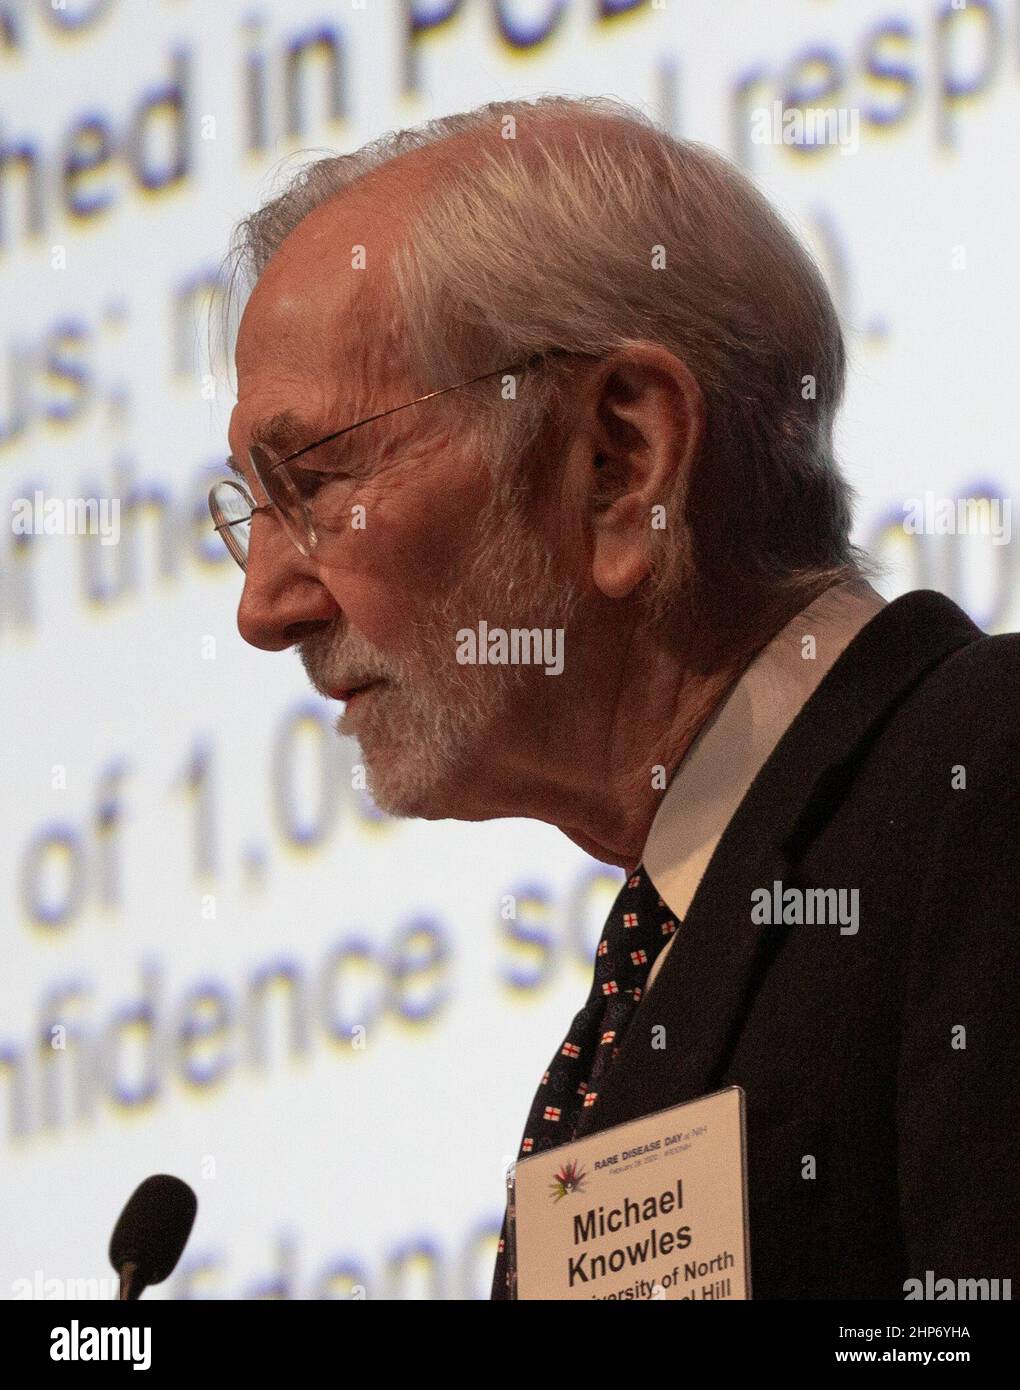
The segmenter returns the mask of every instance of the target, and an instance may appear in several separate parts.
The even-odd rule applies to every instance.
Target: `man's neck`
[[[791,619],[830,586],[821,581],[814,591],[772,613],[753,634],[731,649],[727,660],[705,674],[698,670],[702,664],[690,655],[668,657],[660,649],[645,668],[653,673],[645,686],[644,714],[631,715],[628,729],[619,731],[622,754],[610,752],[608,773],[589,817],[582,824],[550,817],[565,835],[594,858],[633,871],[639,863],[655,816],[670,782],[700,733],[757,654],[782,630]],[[673,709],[665,729],[656,717],[662,709]],[[659,727],[659,732],[641,747],[641,732]],[[642,671],[644,662],[635,660],[633,668]]]
[[[636,868],[657,810],[670,780],[705,724],[738,678],[745,662],[740,666],[698,681],[696,689],[687,691],[668,730],[643,759],[637,759],[611,790],[607,787],[607,800],[618,804],[620,812],[615,830],[598,837],[586,829],[566,824],[557,827],[583,850],[597,860],[624,868],[629,874]]]

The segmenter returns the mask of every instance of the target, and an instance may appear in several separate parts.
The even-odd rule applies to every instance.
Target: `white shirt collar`
[[[656,814],[641,859],[662,900],[681,918],[685,915],[726,826],[779,741],[833,664],[861,630],[886,602],[865,580],[833,585],[799,613],[758,653],[704,726],[677,769]],[[649,985],[664,957],[664,950],[655,963]],[[808,638],[814,638],[814,656],[809,656]]]

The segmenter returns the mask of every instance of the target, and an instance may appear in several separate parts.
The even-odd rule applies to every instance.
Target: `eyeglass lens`
[[[249,452],[252,466],[270,501],[276,508],[281,522],[302,555],[308,555],[316,543],[316,535],[312,521],[304,502],[289,475],[287,466],[275,467],[276,459],[259,445],[252,445]]]
[[[251,525],[252,500],[242,487],[230,480],[224,480],[214,485],[210,497],[211,509],[214,521],[229,552],[242,569],[246,566]]]

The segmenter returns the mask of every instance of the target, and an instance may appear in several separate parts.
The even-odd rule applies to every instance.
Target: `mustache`
[[[372,680],[398,678],[404,675],[404,664],[378,652],[371,643],[355,632],[338,627],[310,634],[298,646],[298,654],[311,683],[319,690],[347,685],[362,684]]]

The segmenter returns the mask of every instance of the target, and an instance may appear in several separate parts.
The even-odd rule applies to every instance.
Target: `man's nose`
[[[329,591],[318,580],[315,567],[307,557],[303,556],[271,518],[257,517],[253,520],[244,587],[238,609],[237,622],[239,633],[251,645],[270,651],[282,650],[305,638],[311,632],[335,621],[340,610]]]

